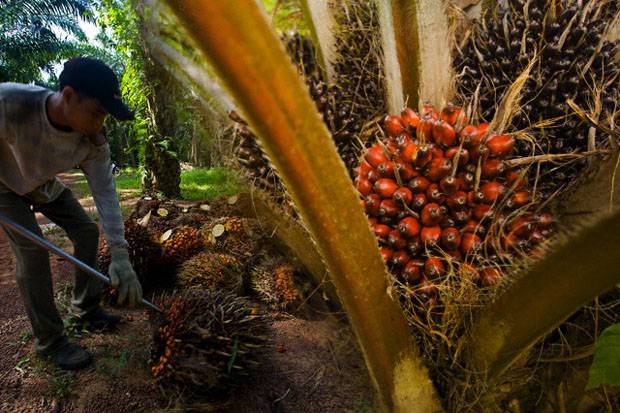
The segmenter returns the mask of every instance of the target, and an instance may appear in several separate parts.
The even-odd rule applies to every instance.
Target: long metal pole
[[[89,275],[98,279],[107,285],[111,284],[110,278],[79,260],[53,244],[24,227],[14,222],[4,215],[5,214],[0,213],[0,223],[18,233],[44,249],[55,254],[71,263],[75,266]],[[164,312],[157,306],[143,298],[142,300],[142,304],[151,309],[160,313]]]

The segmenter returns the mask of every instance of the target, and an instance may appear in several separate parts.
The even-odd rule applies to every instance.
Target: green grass
[[[190,171],[183,171],[181,175],[181,194],[183,199],[192,201],[201,200],[210,200],[222,196],[229,196],[238,193],[242,186],[232,170],[225,168],[195,168]],[[141,191],[141,179],[139,173],[134,169],[127,169],[119,176],[115,177],[117,191],[122,199],[133,196],[138,196]],[[78,197],[90,196],[90,192],[85,177],[81,176],[75,182],[73,187],[74,191]]]
[[[213,168],[209,169],[201,168],[196,168],[192,170],[183,172],[181,176],[181,192],[183,199],[195,201],[196,200],[211,200],[223,196],[229,196],[239,192],[241,186],[233,172],[229,169],[225,168]]]

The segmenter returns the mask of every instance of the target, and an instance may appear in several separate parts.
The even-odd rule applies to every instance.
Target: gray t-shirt
[[[13,83],[0,83],[0,192],[7,189],[19,195],[26,196],[37,202],[50,202],[57,198],[65,187],[56,179],[56,175],[78,166],[83,170],[96,205],[106,237],[110,246],[125,246],[123,219],[116,191],[110,160],[109,144],[95,147],[86,136],[61,131],[52,126],[47,116],[45,102],[53,91],[36,86]]]

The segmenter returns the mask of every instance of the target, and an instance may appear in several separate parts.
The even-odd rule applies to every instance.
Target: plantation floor
[[[151,326],[144,312],[140,310],[109,310],[123,316],[123,322],[115,333],[98,334],[78,331],[69,325],[67,330],[72,339],[87,347],[94,355],[95,363],[87,369],[76,373],[59,371],[35,356],[33,349],[33,340],[14,278],[15,261],[4,233],[0,229],[0,412],[98,412],[102,413],[184,411],[176,400],[164,399],[151,379],[148,368],[151,338]],[[217,407],[215,411],[230,412],[373,412],[373,391],[363,360],[357,348],[354,338],[348,328],[333,315],[314,312],[311,317],[299,318],[288,314],[272,313],[273,333],[270,346],[261,367],[246,385],[236,390],[228,401]],[[72,267],[67,263],[53,256],[51,260],[57,305],[65,320],[71,292]],[[72,247],[62,231],[52,230],[46,234],[47,238],[69,252]],[[128,197],[123,203],[132,204],[136,200]],[[207,406],[203,406],[199,411],[207,411]],[[47,224],[42,216],[39,223]]]

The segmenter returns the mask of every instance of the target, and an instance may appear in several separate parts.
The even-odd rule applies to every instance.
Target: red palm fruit
[[[487,123],[482,123],[478,125],[477,126],[478,132],[482,139],[483,136],[484,137],[485,134],[487,134],[490,125]]]
[[[445,253],[449,258],[448,259],[452,261],[461,262],[462,258],[462,256],[461,252],[457,249],[450,251],[445,251]]]
[[[398,225],[398,229],[403,236],[409,238],[414,238],[419,234],[420,230],[420,224],[418,220],[413,217],[409,216],[404,218],[400,221]]]
[[[424,267],[424,272],[425,276],[429,279],[434,279],[442,276],[445,272],[445,268],[443,263],[441,259],[437,257],[431,257],[426,260]]]
[[[441,245],[448,251],[452,251],[456,250],[460,246],[461,240],[461,236],[459,230],[453,227],[450,227],[443,229],[441,237]]]
[[[508,186],[515,191],[522,190],[525,186],[527,181],[524,173],[522,177],[522,171],[513,169],[507,171],[505,176]]]
[[[420,121],[420,117],[413,109],[406,107],[401,112],[401,119],[403,123],[407,126],[416,129]]]
[[[431,227],[438,225],[443,217],[443,214],[441,210],[439,205],[435,203],[430,203],[425,205],[421,213],[421,221],[424,226]]]
[[[366,196],[371,194],[373,189],[373,185],[372,184],[368,179],[364,178],[358,178],[355,180],[356,186],[356,188],[360,193],[361,194]]]
[[[395,138],[390,138],[385,141],[385,144],[388,154],[393,154],[397,152],[398,150],[398,146],[397,142]]]
[[[391,217],[395,217],[403,210],[398,203],[392,199],[383,199],[380,204],[379,211],[379,215],[384,216]]]
[[[401,162],[396,163],[396,168],[398,175],[402,181],[408,182],[415,177],[418,176],[418,172],[414,168],[404,161],[399,161]]]
[[[431,118],[436,120],[439,119],[439,113],[435,107],[431,104],[428,102],[423,103],[423,108],[421,114],[423,116],[430,116]]]
[[[492,181],[494,182],[489,182],[481,186],[480,190],[486,203],[494,203],[499,200],[500,197],[504,194],[506,189],[503,185],[498,182]]]
[[[425,244],[435,245],[439,243],[441,236],[441,226],[434,226],[432,227],[423,227],[421,231],[420,236],[421,241]]]
[[[381,247],[380,249],[380,253],[384,263],[388,264],[388,263],[391,259],[393,255],[393,251],[391,248],[387,247]]]
[[[475,251],[480,248],[482,242],[480,237],[473,233],[469,232],[465,232],[462,237],[460,246],[463,254],[467,255]]]
[[[380,144],[375,144],[369,148],[365,155],[365,159],[371,166],[376,168],[381,163],[389,161],[384,149]]]
[[[490,153],[490,152],[489,148],[485,145],[480,145],[472,146],[470,149],[470,157],[472,162],[477,163],[480,158],[483,162],[489,157]]]
[[[386,240],[389,234],[392,230],[388,225],[382,224],[378,224],[373,227],[373,231],[377,237],[383,240]]]
[[[410,134],[406,132],[402,132],[395,140],[399,149],[403,148],[409,144],[414,142]]]
[[[432,128],[433,130],[434,119],[429,116],[425,116],[421,118],[421,119],[416,130],[416,138],[421,142],[433,142]]]
[[[360,164],[358,168],[358,177],[362,177],[366,178],[367,177],[369,172],[374,169],[367,161],[363,160]]]
[[[445,158],[445,154],[443,150],[438,146],[434,145],[431,144],[430,146],[432,155],[432,159],[439,158]]]
[[[422,250],[423,246],[423,244],[419,236],[418,236],[408,240],[407,247],[406,247],[411,256],[415,256]]]
[[[504,157],[510,154],[515,144],[515,140],[513,136],[509,135],[492,135],[485,141],[485,146],[489,148],[490,156],[497,157]]]
[[[388,162],[384,162],[379,165],[378,164],[377,170],[382,177],[386,178],[390,178],[394,177],[394,163],[389,161]]]
[[[430,163],[426,168],[424,173],[426,177],[430,180],[434,182],[438,182],[444,177],[451,173],[452,164],[450,160],[446,158],[433,158]]]
[[[463,263],[460,267],[460,271],[459,271],[462,278],[465,278],[470,280],[474,283],[478,283],[480,280],[480,274],[479,272],[472,264],[468,263]]]
[[[400,201],[408,205],[411,202],[412,198],[412,194],[411,190],[405,187],[400,187],[395,191],[393,195],[393,199],[397,201]]]
[[[505,165],[503,161],[498,159],[486,159],[481,166],[481,173],[482,177],[489,179],[494,178],[499,175],[503,174],[505,170]]]
[[[384,120],[384,127],[389,136],[393,137],[397,137],[397,136],[405,131],[405,126],[401,120],[400,116],[387,115]]]
[[[375,168],[368,173],[367,178],[370,182],[374,184],[377,180],[381,179],[381,175]]]
[[[531,202],[531,197],[529,191],[520,191],[513,194],[508,200],[506,204],[508,208],[518,208],[523,206]]]
[[[471,207],[475,207],[480,203],[483,201],[483,194],[479,191],[468,191],[466,195],[467,205]]]
[[[520,216],[513,221],[510,226],[511,231],[515,234],[520,237],[528,237],[535,228],[535,227],[532,221],[524,216]]]
[[[468,163],[470,158],[468,150],[464,148],[460,148],[457,146],[453,146],[455,147],[448,148],[445,153],[445,157],[450,159],[454,162],[457,152],[459,153],[458,164],[459,166],[463,166]]]
[[[465,147],[469,148],[477,146],[481,144],[483,135],[482,135],[478,126],[472,125],[467,125],[461,130],[460,135],[460,139]]]
[[[441,191],[438,185],[433,183],[434,184],[429,185],[426,192],[426,196],[428,201],[431,202],[435,202],[441,204],[445,201],[445,197]]]
[[[452,126],[448,123],[441,120],[437,120],[433,125],[432,130],[434,141],[435,142],[445,147],[449,147],[453,145],[456,141],[456,132]]]
[[[475,177],[474,173],[469,172],[466,172],[462,173],[461,178],[462,179],[464,184],[463,189],[469,191],[473,189],[475,182]]]
[[[471,219],[471,212],[469,209],[463,208],[465,209],[461,209],[452,211],[451,216],[455,222],[455,224],[461,225],[466,223],[467,222]]]
[[[501,240],[501,245],[504,250],[509,250],[515,248],[517,245],[517,241],[518,241],[517,237],[514,233],[510,233],[502,236],[500,242]]]
[[[450,195],[455,193],[458,191],[459,187],[459,182],[456,177],[449,175],[442,178],[439,185],[441,190],[446,194]]]
[[[418,147],[415,143],[411,142],[406,145],[400,149],[399,154],[402,159],[408,162],[413,162],[416,158],[418,154]]]
[[[396,267],[402,267],[407,264],[410,260],[410,256],[408,254],[405,250],[399,250],[395,252],[394,253],[390,261],[391,264]]]
[[[427,202],[426,197],[424,193],[414,193],[412,199],[411,204],[411,208],[417,211],[422,209],[426,203]]]
[[[482,228],[477,221],[470,219],[464,225],[460,230],[464,233],[479,233],[481,229]]]
[[[467,201],[466,194],[464,191],[457,191],[447,197],[447,204],[451,210],[458,210],[463,209],[466,205]]]
[[[488,287],[492,286],[496,284],[501,280],[502,276],[500,272],[497,268],[486,268],[480,271],[481,285],[484,287]]]
[[[425,297],[433,297],[438,293],[438,289],[436,285],[432,283],[428,280],[424,278],[423,278],[420,283],[418,288],[416,291],[421,295]]]
[[[476,206],[473,211],[473,215],[476,220],[481,221],[486,218],[491,219],[492,219],[495,213],[494,209],[489,205],[487,204],[482,204],[477,206]]]
[[[409,181],[408,186],[413,192],[426,192],[426,191],[430,185],[431,184],[429,180],[422,176],[417,176],[415,177]]]
[[[420,259],[413,259],[407,262],[402,272],[402,275],[406,281],[412,283],[417,282],[421,280],[424,265],[424,261]]]
[[[455,125],[461,112],[461,108],[457,107],[453,103],[449,102],[446,106],[441,112],[440,119],[448,123],[453,126]]]
[[[536,215],[535,215],[534,219],[537,224],[543,228],[547,229],[548,228],[552,225],[553,221],[553,217],[550,213],[544,212]]]
[[[397,229],[392,229],[388,235],[387,241],[388,243],[392,248],[396,250],[400,250],[405,248],[407,244],[407,240],[403,237]]]
[[[385,199],[392,198],[393,194],[399,188],[398,184],[394,180],[387,178],[383,178],[376,181],[374,185],[374,191],[378,194]]]
[[[381,197],[379,195],[375,194],[369,194],[365,199],[365,201],[364,206],[367,213],[369,215],[373,217],[378,215],[381,201]]]
[[[433,158],[433,147],[428,144],[423,144],[418,147],[418,152],[416,157],[414,161],[417,168],[422,168],[430,162]]]

